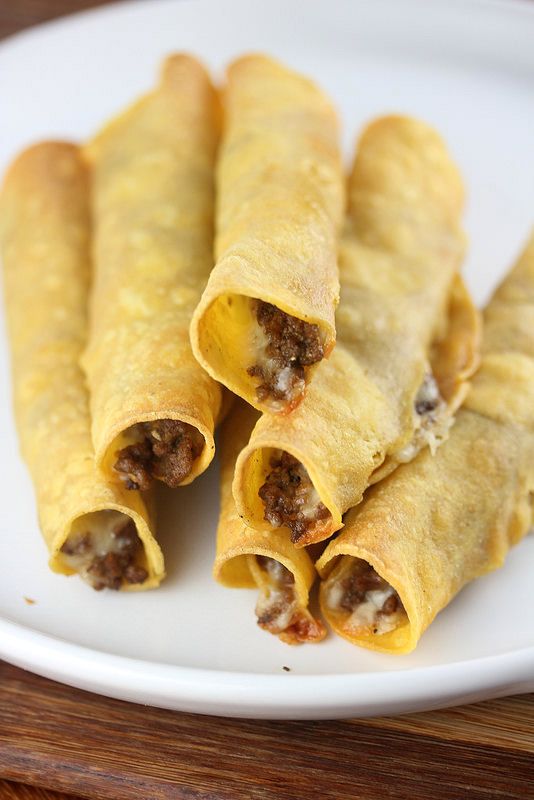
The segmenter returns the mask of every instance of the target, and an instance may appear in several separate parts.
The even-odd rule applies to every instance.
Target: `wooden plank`
[[[80,800],[72,795],[68,795],[33,786],[0,780],[0,798],[3,800]]]
[[[462,798],[526,798],[533,796],[534,758],[531,745],[534,696],[464,707],[460,716],[456,709],[393,719],[320,722],[274,722],[203,717],[144,707],[93,695],[45,679],[0,663],[0,777],[22,781],[99,800],[125,800],[145,798],[152,800],[260,800],[308,800],[312,795],[330,800],[357,797],[365,800],[377,798],[455,800]],[[506,715],[519,711],[527,716],[509,736],[498,727],[503,707]]]
[[[481,703],[424,713],[412,714],[394,718],[378,718],[366,720],[366,724],[370,726],[380,728],[385,726],[389,729],[410,733],[424,733],[445,740],[468,743],[485,744],[503,749],[521,750],[534,755],[534,694],[497,699]]]

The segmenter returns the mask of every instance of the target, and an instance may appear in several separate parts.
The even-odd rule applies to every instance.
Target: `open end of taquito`
[[[219,97],[204,66],[193,57],[180,53],[169,56],[163,63],[160,78],[155,88],[106,125],[87,145],[84,151],[91,165],[94,273],[91,295],[89,337],[82,363],[86,372],[91,396],[92,430],[97,463],[107,478],[131,490],[148,490],[157,480],[173,488],[188,484],[207,468],[215,452],[213,432],[221,410],[221,388],[202,369],[192,354],[188,327],[213,265],[214,169],[220,122]]]
[[[280,552],[270,541],[247,543],[247,531],[242,527],[242,543],[220,553],[215,561],[213,572],[215,579],[221,584],[230,588],[257,588],[259,592],[255,610],[258,625],[269,633],[276,635],[287,644],[311,643],[320,641],[326,636],[326,629],[320,621],[314,618],[308,608],[310,587],[315,579],[315,572],[311,560],[306,553],[306,559],[296,560],[285,552]]]
[[[218,297],[203,311],[199,310],[195,316],[191,329],[193,350],[198,360],[213,377],[219,376],[224,365],[224,383],[235,393],[244,398],[259,410],[287,414],[300,403],[315,366],[330,353],[335,341],[335,330],[316,317],[310,316],[303,317],[301,309],[282,306],[275,293],[255,297],[229,292]]]
[[[525,535],[532,523],[533,450],[532,413],[522,416],[528,405],[510,403],[503,418],[492,418],[494,405],[485,405],[484,390],[491,383],[492,395],[513,398],[534,385],[531,358],[529,377],[523,366],[498,376],[491,373],[491,360],[483,359],[481,393],[476,375],[472,392],[485,406],[484,414],[461,408],[450,438],[433,457],[427,450],[368,491],[362,504],[347,513],[343,531],[331,541],[315,565],[321,577],[320,604],[325,619],[335,632],[354,644],[381,652],[400,654],[411,652],[430,623],[467,583],[503,565],[509,549]]]
[[[191,342],[195,356],[208,373],[259,410],[287,414],[300,403],[315,366],[330,353],[335,341],[335,310],[338,300],[337,235],[342,221],[344,190],[337,115],[329,99],[313,82],[264,55],[248,55],[229,65],[226,85],[223,95],[224,129],[217,167],[216,264],[191,323]]]
[[[148,589],[158,586],[165,574],[163,556],[159,547],[154,539],[142,514],[129,507],[118,504],[105,506],[80,515],[69,521],[54,539],[49,562],[50,567],[56,572],[67,575],[77,574],[95,590],[109,589],[131,591]]]
[[[23,152],[11,166],[1,194],[0,233],[11,361],[14,409],[21,451],[30,472],[35,490],[40,527],[50,555],[51,569],[68,575],[77,573],[96,589],[135,590],[156,587],[165,575],[162,553],[150,529],[149,499],[106,482],[96,467],[91,439],[87,387],[78,362],[87,337],[87,296],[91,271],[89,247],[91,233],[87,166],[78,146],[67,142],[42,142]]]
[[[414,647],[418,637],[414,635],[405,606],[408,599],[402,597],[395,575],[390,575],[385,565],[372,562],[370,555],[353,546],[354,555],[345,554],[329,560],[320,559],[317,565],[320,573],[328,575],[320,585],[320,600],[321,610],[328,623],[336,633],[355,644],[380,652],[395,653],[409,652]]]
[[[237,513],[231,487],[236,455],[247,440],[258,414],[243,402],[237,402],[222,426],[220,440],[221,471],[220,476],[221,506],[217,531],[216,554],[213,570],[214,578],[223,585],[233,588],[258,588],[259,592],[256,613],[259,626],[290,644],[319,641],[325,634],[325,627],[314,618],[308,610],[309,592],[317,576],[312,560],[308,552],[294,548],[286,531],[278,531],[274,537],[269,530],[248,530]]]
[[[213,427],[205,425],[195,416],[167,411],[164,419],[156,412],[139,413],[134,424],[123,428],[131,419],[131,415],[123,421],[118,420],[114,427],[117,433],[111,440],[100,463],[105,474],[117,482],[122,482],[127,489],[149,490],[155,481],[160,481],[172,488],[188,485],[209,466],[215,451]]]
[[[310,430],[306,436],[295,437],[291,419],[279,423],[264,416],[257,424],[248,443],[238,456],[233,485],[234,498],[245,524],[253,528],[270,527],[274,529],[286,526],[290,529],[292,542],[298,547],[325,540],[342,527],[342,515],[345,510],[335,496],[332,465],[318,462],[311,448],[316,437],[325,434]],[[411,460],[427,445],[433,452],[448,436],[454,413],[463,400],[468,389],[467,381],[477,367],[480,338],[480,317],[461,278],[457,274],[451,288],[445,332],[441,333],[430,350],[429,361],[413,388],[413,422],[403,440],[394,443],[385,460],[379,449],[379,442],[373,447],[372,435],[362,442],[358,450],[361,461],[362,482],[359,500],[368,485],[378,482],[400,464]],[[332,364],[324,365],[323,370],[329,373],[329,379],[335,381],[337,361],[342,362],[341,350],[332,356]],[[310,388],[310,397],[320,390],[319,375],[317,385]]]

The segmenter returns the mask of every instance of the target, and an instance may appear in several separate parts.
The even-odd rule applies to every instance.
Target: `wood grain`
[[[33,786],[0,780],[0,796],[1,800],[79,800],[72,795],[68,795]]]
[[[0,662],[0,800],[76,800],[81,797],[97,800],[182,800],[276,800],[313,798],[375,800],[393,797],[397,800],[471,800],[495,798],[534,798],[534,695],[515,697],[425,714],[340,722],[292,722],[238,721],[181,714],[142,707],[91,695],[32,675]],[[104,4],[108,0],[0,0],[0,39],[23,28],[64,14]],[[16,784],[2,778],[23,782]]]
[[[165,799],[226,800],[304,800],[316,795],[327,800],[356,797],[367,800],[394,796],[397,800],[435,797],[439,800],[534,797],[534,696],[522,697],[401,718],[328,722],[273,722],[202,717],[143,707],[85,693],[0,663],[0,776],[100,800]],[[515,727],[501,723],[516,718]]]

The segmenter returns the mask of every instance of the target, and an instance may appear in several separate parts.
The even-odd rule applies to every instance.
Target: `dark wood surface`
[[[186,800],[309,800],[314,797],[329,800],[344,798],[413,800],[435,798],[446,800],[534,797],[534,697],[517,697],[443,711],[392,718],[323,722],[271,722],[195,716],[135,705],[82,692],[0,663],[0,777],[100,800]]]
[[[241,721],[188,715],[137,706],[92,695],[43,679],[0,662],[0,800],[75,800],[82,797],[97,800],[182,800],[307,800],[311,798],[375,800],[393,797],[397,800],[472,800],[494,798],[534,798],[534,695],[508,698],[459,708],[394,718],[336,722],[289,722]],[[0,38],[58,15],[104,4],[108,0],[0,0]]]
[[[72,795],[53,791],[35,786],[30,786],[26,784],[15,783],[8,781],[0,780],[0,796],[1,800],[80,800]]]
[[[0,39],[35,24],[53,19],[66,14],[108,4],[110,0],[0,0]]]

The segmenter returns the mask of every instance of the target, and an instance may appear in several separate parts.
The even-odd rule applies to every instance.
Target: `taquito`
[[[262,415],[249,441],[237,460],[233,491],[239,512],[251,528],[287,526],[297,547],[325,539],[342,527],[342,514],[360,502],[367,487],[386,476],[400,463],[409,461],[425,446],[433,452],[447,436],[454,413],[466,393],[466,380],[476,366],[479,340],[479,317],[458,273],[465,242],[460,226],[463,192],[460,176],[437,132],[410,117],[386,117],[373,122],[362,135],[349,183],[349,209],[340,251],[341,300],[337,315],[338,342],[331,358],[320,365],[301,405],[289,416]]]
[[[148,490],[157,479],[174,488],[189,483],[206,468],[214,456],[213,430],[221,408],[221,389],[194,360],[189,341],[189,322],[212,266],[214,186],[213,174],[217,137],[217,96],[203,67],[188,55],[175,55],[166,60],[158,87],[106,127],[86,148],[93,169],[94,277],[90,307],[89,342],[82,362],[87,374],[91,400],[92,432],[97,462],[108,479],[121,480],[127,489]]]
[[[163,555],[151,532],[148,510],[140,494],[107,483],[96,467],[91,439],[87,389],[78,363],[87,335],[86,309],[90,275],[90,232],[88,176],[78,148],[68,143],[52,142],[35,145],[20,156],[8,172],[0,199],[0,241],[2,250],[5,295],[12,370],[15,415],[22,454],[28,466],[35,489],[41,530],[50,554],[50,567],[63,574],[77,573],[96,589],[145,589],[157,586],[164,576]]]
[[[335,341],[335,310],[338,300],[337,235],[343,212],[343,179],[338,140],[338,118],[328,98],[310,81],[265,56],[253,55],[236,60],[229,68],[224,101],[225,124],[217,172],[216,264],[191,323],[191,342],[198,361],[213,376],[258,409],[286,413],[301,401],[315,365],[330,353]]]
[[[249,531],[245,536],[243,522],[237,514],[231,490],[231,486],[236,456],[247,440],[258,414],[253,409],[240,402],[235,404],[233,410],[222,426],[219,447],[221,458],[220,492],[221,496],[221,507],[217,533],[217,549],[213,572],[215,579],[229,588],[259,588],[259,597],[256,607],[256,614],[259,626],[278,636],[283,641],[290,644],[321,641],[326,632],[322,623],[314,619],[308,609],[309,591],[317,576],[312,560],[305,549],[296,550],[291,542],[287,531],[280,531],[273,536],[270,531]]]
[[[482,364],[449,438],[433,458],[427,450],[371,490],[361,505],[346,514],[344,530],[329,545],[317,565],[324,578],[321,588],[321,609],[335,631],[355,644],[388,653],[406,653],[413,649],[432,620],[469,581],[501,566],[510,548],[526,534],[532,523],[534,488],[534,235],[516,266],[496,292],[485,313],[485,330]]]

